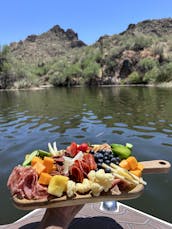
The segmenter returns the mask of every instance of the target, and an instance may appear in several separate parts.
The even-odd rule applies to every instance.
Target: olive
[[[105,168],[105,173],[111,173],[111,169],[109,168]]]

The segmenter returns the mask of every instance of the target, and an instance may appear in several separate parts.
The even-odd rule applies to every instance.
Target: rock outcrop
[[[122,34],[129,34],[142,33],[148,35],[162,36],[167,35],[171,35],[172,31],[172,18],[164,18],[166,19],[152,20],[145,20],[136,24],[130,24],[127,29],[127,30],[121,33]]]
[[[12,53],[14,54],[17,59],[23,61],[31,63],[38,63],[50,61],[52,58],[56,57],[60,57],[69,51],[69,50],[74,48],[86,46],[86,44],[82,41],[78,39],[78,34],[76,33],[71,29],[64,30],[58,25],[56,25],[53,27],[48,31],[40,35],[37,35],[33,34],[28,36],[25,40],[18,42],[14,42],[10,44],[10,48]]]

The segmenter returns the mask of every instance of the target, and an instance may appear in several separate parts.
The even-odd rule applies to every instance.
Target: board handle
[[[145,174],[161,173],[168,173],[170,169],[171,165],[168,161],[164,160],[151,160],[149,161],[144,161],[140,162],[142,163],[144,167],[143,172]]]

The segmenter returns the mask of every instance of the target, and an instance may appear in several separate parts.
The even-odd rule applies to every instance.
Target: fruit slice
[[[138,169],[134,169],[136,170],[130,170],[130,174],[131,173],[137,176],[137,177],[141,177],[142,175],[142,171]]]
[[[138,162],[137,166],[137,170],[138,168],[139,170],[143,171],[144,167],[144,165],[142,163]]]
[[[133,156],[131,156],[127,158],[126,161],[128,162],[130,170],[135,170],[137,167],[138,163],[137,159]]]
[[[127,170],[130,170],[130,167],[128,161],[125,159],[123,159],[119,164],[119,166]]]

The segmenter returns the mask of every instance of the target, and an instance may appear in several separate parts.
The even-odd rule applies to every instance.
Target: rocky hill
[[[153,20],[147,20],[140,22],[137,24],[130,24],[127,29],[123,32],[117,35],[107,36],[107,35],[100,37],[98,41],[94,45],[100,49],[102,54],[102,59],[104,60],[103,67],[103,82],[120,83],[155,83],[161,81],[172,81],[172,69],[165,73],[161,70],[166,68],[170,68],[172,59],[172,18],[167,19]],[[169,78],[163,75],[169,74]],[[160,76],[162,73],[162,77]]]
[[[17,59],[31,63],[36,62],[34,63],[44,62],[44,63],[50,60],[55,57],[58,57],[64,55],[73,48],[86,46],[86,44],[82,41],[78,39],[78,35],[72,29],[68,29],[65,31],[58,25],[56,25],[48,31],[40,35],[29,35],[25,40],[17,42],[14,42],[10,44],[10,49]]]
[[[71,29],[64,30],[57,25],[52,28],[48,31],[40,35],[31,35],[22,41],[13,43],[0,52],[0,88],[16,87],[14,88],[32,87],[33,85],[50,84],[57,86],[91,85],[114,84],[155,84],[162,82],[172,81],[172,18],[167,18],[158,20],[147,20],[134,24],[130,24],[124,32],[110,36],[106,35],[102,36],[92,45],[88,46],[82,41],[78,39],[78,35]]]
[[[165,35],[171,35],[172,31],[172,18],[164,18],[166,19],[154,20],[147,20],[140,22],[137,24],[130,24],[127,29],[127,30],[120,34],[129,34],[142,33],[148,35],[148,34],[151,35],[159,36],[163,37]]]

